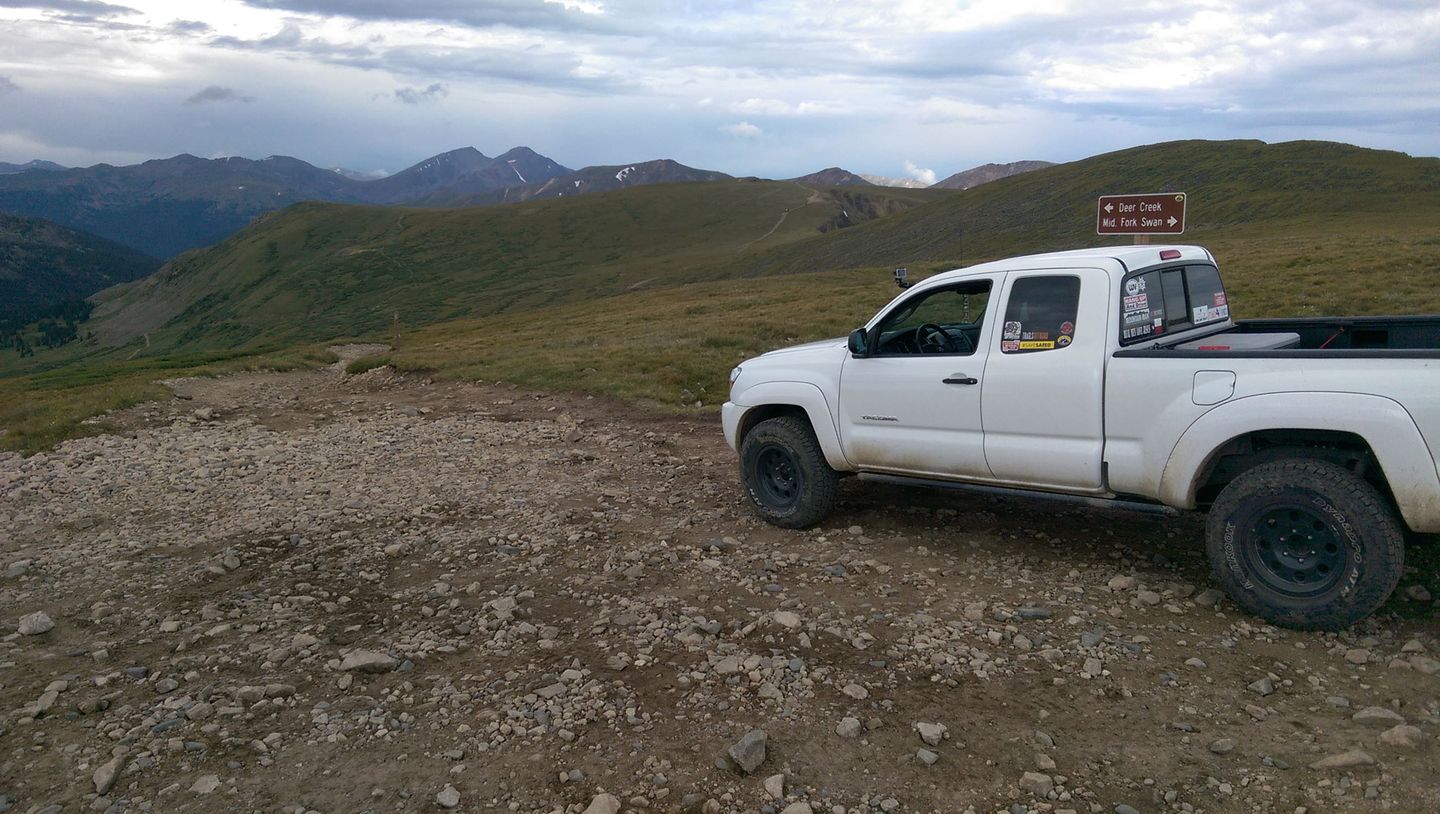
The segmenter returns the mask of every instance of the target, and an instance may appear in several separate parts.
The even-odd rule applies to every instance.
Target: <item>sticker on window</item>
[[[1019,342],[1019,350],[1045,350],[1054,349],[1056,345],[1055,341],[1023,340]]]
[[[1228,317],[1228,305],[1216,305],[1214,306],[1195,306],[1192,310],[1192,321],[1197,324],[1210,321],[1224,319]]]
[[[1001,342],[1001,350],[1005,353],[1019,352],[1021,343],[1017,340],[1005,340]]]
[[[1002,335],[1002,340],[1017,340],[1021,337],[1022,325],[1019,321],[1008,321],[1004,323]]]

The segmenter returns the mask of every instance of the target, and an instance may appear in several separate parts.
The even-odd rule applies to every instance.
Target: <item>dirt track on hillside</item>
[[[1440,667],[1436,615],[1383,616],[1341,636],[1278,631],[1215,599],[1197,541],[1202,524],[845,482],[841,510],[823,529],[791,533],[760,524],[746,512],[716,421],[659,416],[602,400],[396,378],[383,369],[347,378],[335,370],[174,382],[178,398],[113,416],[126,433],[69,442],[55,452],[0,461],[0,811],[310,812],[473,811],[741,811],[1411,812],[1440,810]],[[752,729],[767,733],[764,760],[747,775],[725,753]],[[1343,754],[1353,766],[1311,768]],[[42,610],[54,628],[30,635],[33,629]]]

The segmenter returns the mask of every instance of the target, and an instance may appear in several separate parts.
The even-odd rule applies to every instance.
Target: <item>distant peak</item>
[[[490,158],[472,146],[467,146],[438,154],[433,157],[437,159],[446,158],[468,158],[477,157],[483,159]]]

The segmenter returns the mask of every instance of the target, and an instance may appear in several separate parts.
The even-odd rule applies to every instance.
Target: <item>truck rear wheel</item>
[[[740,449],[741,477],[753,508],[760,517],[771,524],[787,528],[807,528],[820,522],[834,509],[838,494],[839,475],[827,463],[812,428],[802,418],[782,416],[761,421],[745,436]]]
[[[1404,531],[1388,501],[1370,484],[1346,468],[1317,459],[1291,458],[1265,463],[1248,470],[1226,486],[1212,506],[1207,522],[1207,551],[1214,577],[1242,609],[1281,626],[1305,630],[1340,630],[1366,617],[1385,602],[1403,574]]]

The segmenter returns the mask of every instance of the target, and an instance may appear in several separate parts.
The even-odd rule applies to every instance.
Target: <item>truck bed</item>
[[[1171,357],[1263,357],[1326,358],[1365,357],[1440,358],[1440,316],[1377,316],[1262,319],[1237,321],[1232,328],[1205,336],[1200,350],[1193,335],[1186,338],[1183,344],[1190,347],[1137,348],[1118,351],[1116,356],[1139,357],[1157,355]],[[1226,337],[1256,334],[1294,334],[1299,336],[1298,345],[1275,349],[1259,349],[1242,347],[1247,342],[1237,341],[1234,347],[1227,346]]]

